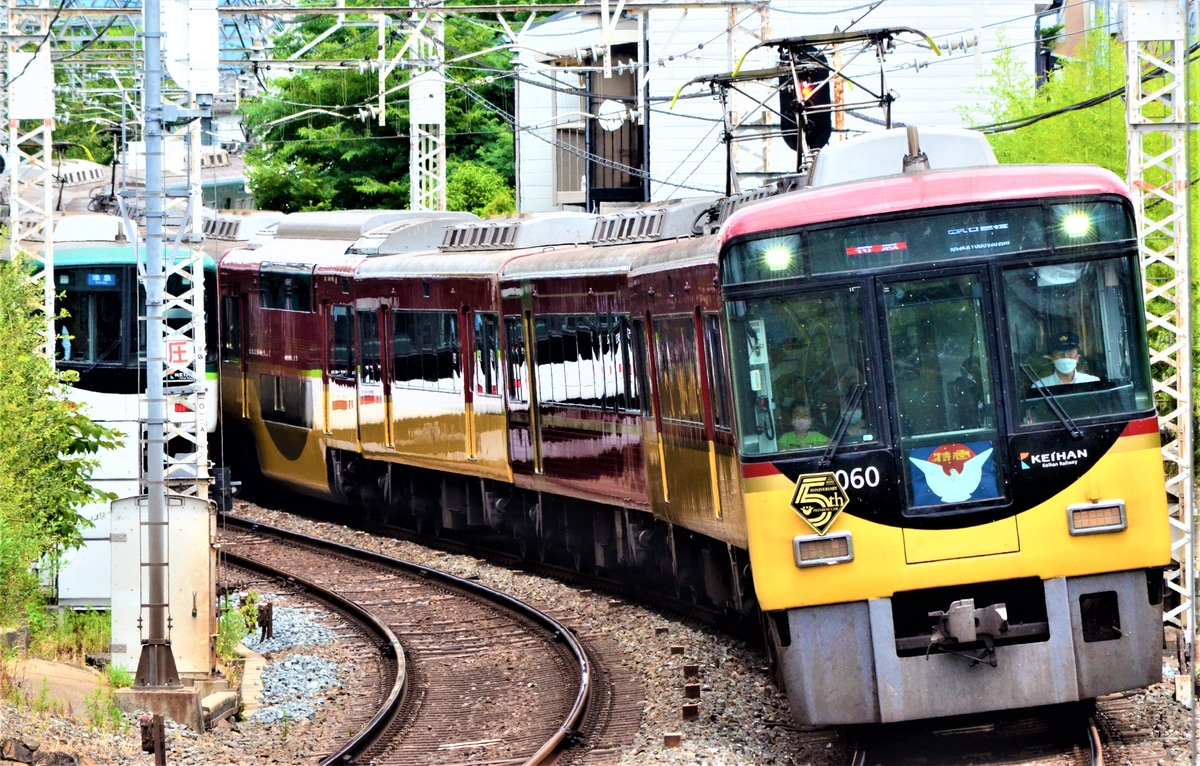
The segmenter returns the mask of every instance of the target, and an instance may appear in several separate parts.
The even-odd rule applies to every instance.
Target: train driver
[[[1072,332],[1060,332],[1051,339],[1050,355],[1054,365],[1054,372],[1038,381],[1037,386],[1054,386],[1099,381],[1098,377],[1078,370],[1077,366],[1080,359],[1080,348],[1078,336]]]
[[[792,411],[792,419],[793,431],[780,436],[777,447],[781,450],[789,450],[809,448],[828,444],[829,440],[825,435],[811,429],[813,422],[812,412],[808,406],[803,404],[797,404]]]

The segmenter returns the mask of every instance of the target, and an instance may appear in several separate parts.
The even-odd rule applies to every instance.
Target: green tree
[[[357,63],[377,61],[377,28],[366,15],[347,14],[347,24],[333,32],[306,53],[307,57],[346,64],[318,69],[298,67],[264,83],[263,94],[242,102],[243,122],[254,148],[247,152],[247,179],[259,207],[284,211],[373,208],[407,208],[410,187],[407,73],[401,66],[387,78],[386,125],[377,124],[379,74]],[[452,62],[446,69],[447,157],[492,168],[511,190],[516,183],[512,132],[495,109],[512,112],[512,80],[502,75],[508,70],[509,53],[493,49],[503,41],[500,27],[474,19],[455,17],[446,20],[445,55]],[[331,28],[335,20],[322,15],[275,39],[275,59],[284,59]],[[384,45],[389,62],[400,52],[405,36],[395,32]],[[287,67],[277,64],[268,74],[276,74]]]
[[[515,212],[515,201],[511,187],[507,185],[500,173],[490,166],[469,161],[450,163],[447,184],[447,205],[450,210],[471,212],[481,216],[497,215]]]
[[[89,484],[99,449],[115,447],[120,435],[95,423],[67,398],[69,376],[59,373],[40,352],[43,341],[40,333],[44,325],[40,288],[29,280],[30,264],[23,255],[11,261],[0,261],[0,420],[5,426],[0,431],[0,624],[11,622],[38,596],[37,580],[30,568],[38,564],[55,566],[65,551],[81,547],[83,529],[91,524],[78,511],[83,505],[113,496],[99,491]]]
[[[1118,97],[1103,98],[1125,84],[1124,48],[1101,30],[1088,36],[1073,57],[1052,73],[1040,88],[1035,87],[1033,74],[1023,62],[1024,49],[1005,48],[994,60],[987,85],[980,89],[986,97],[979,108],[966,111],[964,116],[969,124],[984,126],[1019,126],[990,133],[989,139],[1000,163],[1091,163],[1105,167],[1120,175],[1125,174],[1126,154],[1124,101]],[[1038,116],[1057,112],[1052,118],[1034,120]],[[1076,106],[1099,100],[1083,109]]]

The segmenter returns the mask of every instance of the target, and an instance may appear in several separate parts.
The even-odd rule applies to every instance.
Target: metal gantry
[[[1154,372],[1153,388],[1164,438],[1163,450],[1172,536],[1173,567],[1167,574],[1167,587],[1179,601],[1163,617],[1179,629],[1181,664],[1179,680],[1181,697],[1191,698],[1194,662],[1196,574],[1195,569],[1195,494],[1192,464],[1194,450],[1191,310],[1189,273],[1188,142],[1191,125],[1188,113],[1188,37],[1186,0],[1131,0],[1126,6],[1126,105],[1128,129],[1128,182],[1137,207],[1139,249],[1145,281],[1146,321],[1150,336],[1150,359]]]
[[[412,67],[409,84],[410,120],[410,210],[446,211],[446,189],[445,82],[443,70],[444,48],[444,25],[442,17],[427,13],[423,19],[416,19],[416,29],[410,36],[409,54]]]
[[[28,6],[18,6],[18,0],[7,0],[4,55],[4,114],[7,121],[5,163],[8,173],[7,199],[9,207],[8,256],[12,257],[17,251],[35,249],[42,251],[44,268],[35,276],[42,282],[45,307],[45,354],[53,360],[55,342],[53,303],[54,293],[53,268],[53,174],[51,169],[54,121],[53,79],[49,51],[44,45],[52,30],[49,16],[27,14]],[[31,43],[41,40],[34,51],[22,50]],[[48,0],[40,0],[39,5],[46,6]]]

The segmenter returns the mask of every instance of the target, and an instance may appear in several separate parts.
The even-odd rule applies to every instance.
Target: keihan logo
[[[1031,454],[1027,452],[1020,452],[1020,458],[1021,466],[1024,471],[1030,469],[1030,465],[1027,461]]]

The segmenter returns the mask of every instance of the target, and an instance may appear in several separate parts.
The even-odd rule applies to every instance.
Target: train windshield
[[[1135,242],[1127,207],[1105,201],[1086,205],[1051,204],[1042,209],[1023,207],[942,213],[770,236],[735,243],[724,256],[728,341],[741,455],[814,461],[810,470],[839,470],[840,457],[886,449],[905,496],[904,515],[934,514],[968,502],[988,508],[1008,501],[1009,441],[1020,434],[1067,432],[1074,438],[1088,424],[1153,411]],[[874,240],[890,243],[886,249],[846,244]],[[852,258],[871,257],[855,272],[845,259]]]
[[[61,361],[68,364],[124,363],[123,348],[123,308],[127,301],[127,293],[132,275],[123,267],[97,267],[82,269],[60,269],[54,274],[60,293],[58,306],[68,315],[57,320],[58,349]]]
[[[844,418],[842,444],[851,445],[878,440],[873,392],[868,382],[862,289],[856,286],[728,303],[735,399],[743,454],[760,454],[826,448]]]
[[[1152,406],[1136,268],[1129,257],[1075,261],[1043,266],[1023,266],[1005,269],[1002,276],[1012,368],[1015,374],[1019,421],[1024,424],[1052,423],[1063,418],[1082,419],[1118,412],[1146,411]]]

